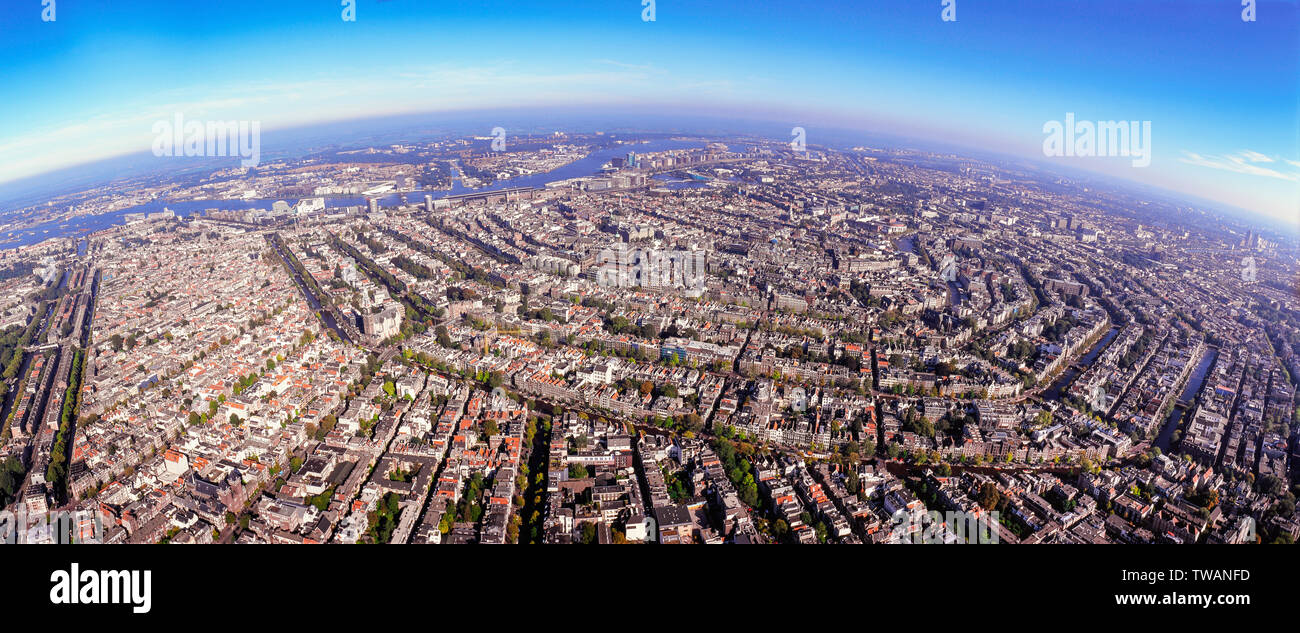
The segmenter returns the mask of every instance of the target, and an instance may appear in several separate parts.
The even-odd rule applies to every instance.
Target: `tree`
[[[998,505],[1001,499],[1000,495],[995,484],[990,482],[982,485],[979,498],[981,506],[990,511],[994,510]]]
[[[789,527],[784,519],[778,519],[774,525],[773,530],[776,536],[780,539],[785,539],[789,534]]]
[[[682,417],[682,421],[688,432],[699,433],[704,429],[704,424],[703,420],[699,414],[693,411]]]
[[[0,463],[0,507],[6,507],[15,496],[24,479],[25,470],[21,461],[16,456],[10,456]]]
[[[1053,418],[1051,411],[1044,409],[1039,411],[1037,418],[1037,425],[1045,427],[1051,425]]]

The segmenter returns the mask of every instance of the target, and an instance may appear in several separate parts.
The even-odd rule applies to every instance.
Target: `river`
[[[126,214],[159,212],[170,208],[179,218],[210,209],[231,210],[269,209],[277,199],[240,199],[236,200],[159,200],[107,213],[55,219],[23,229],[11,231],[0,236],[0,250],[35,244],[53,238],[90,233],[126,223]],[[548,172],[534,174],[501,181],[479,188],[467,188],[456,178],[449,190],[422,190],[390,193],[379,198],[380,205],[393,206],[401,204],[404,194],[413,203],[422,202],[425,195],[438,199],[449,196],[519,187],[544,187],[547,183],[598,174],[603,166],[613,158],[632,152],[639,154],[700,148],[704,145],[698,141],[660,140],[637,144],[628,144],[597,150],[582,159]],[[361,195],[340,197],[324,197],[327,208],[355,206],[365,207],[369,199]]]

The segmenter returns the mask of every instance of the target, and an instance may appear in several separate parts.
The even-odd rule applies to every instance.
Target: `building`
[[[656,522],[659,527],[659,543],[664,544],[691,544],[691,534],[693,526],[689,511],[681,505],[666,505],[655,508]]]
[[[400,331],[402,320],[402,314],[399,306],[391,306],[379,312],[360,315],[357,324],[362,333],[380,340],[389,338]]]

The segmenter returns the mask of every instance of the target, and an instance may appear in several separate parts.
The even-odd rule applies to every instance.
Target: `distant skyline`
[[[409,113],[508,107],[599,106],[632,112],[657,107],[776,120],[810,129],[809,144],[836,144],[815,134],[817,127],[841,127],[927,139],[1081,168],[1245,208],[1296,225],[1300,212],[1300,2],[1259,0],[1255,22],[1243,22],[1237,0],[1014,2],[957,0],[956,22],[943,22],[941,1],[820,3],[815,12],[797,3],[656,0],[654,22],[643,22],[641,0],[548,2],[487,0],[454,4],[411,0],[356,0],[356,22],[342,21],[343,6],[334,1],[231,2],[181,6],[135,0],[94,3],[58,2],[55,22],[42,22],[39,0],[24,11],[10,6],[0,17],[0,73],[11,88],[0,103],[0,185],[103,158],[149,151],[153,124],[181,112],[187,120],[260,120],[264,132],[322,122]],[[1064,120],[1068,112],[1080,121],[1150,121],[1152,160],[1148,168],[1122,157],[1050,158],[1043,155],[1044,123]]]

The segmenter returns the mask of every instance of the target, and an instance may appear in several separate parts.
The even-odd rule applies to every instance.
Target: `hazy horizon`
[[[183,17],[136,0],[100,5],[60,5],[55,22],[41,22],[38,10],[5,13],[2,69],[21,87],[0,108],[12,125],[0,134],[0,188],[66,168],[150,150],[153,124],[179,114],[191,120],[257,120],[267,132],[327,123],[427,112],[461,112],[502,108],[605,107],[613,115],[652,103],[668,108],[713,109],[740,117],[788,116],[785,126],[815,129],[819,121],[1035,159],[1112,176],[1252,211],[1293,225],[1300,221],[1300,161],[1297,114],[1300,38],[1293,27],[1299,8],[1291,2],[1260,0],[1255,21],[1247,23],[1238,4],[1204,0],[1143,2],[1141,20],[1130,2],[1090,0],[1069,3],[961,2],[952,22],[942,20],[940,3],[871,6],[830,2],[816,12],[739,2],[658,3],[654,22],[643,20],[641,3],[580,2],[532,5],[494,0],[462,8],[398,2],[358,2],[354,22],[344,21],[337,3],[222,3]],[[1081,121],[1149,121],[1151,166],[1138,168],[1126,157],[1045,157],[1044,126],[1072,115]]]
[[[624,113],[584,109],[592,106],[565,107],[439,111],[312,123],[263,131],[269,135],[263,149],[263,163],[273,158],[299,158],[320,147],[308,147],[307,137],[317,137],[330,147],[354,148],[399,140],[413,142],[435,138],[439,135],[418,132],[420,126],[441,126],[467,134],[486,134],[488,129],[478,129],[484,122],[516,117],[536,119],[525,129],[512,128],[510,133],[534,133],[556,129],[579,133],[607,132],[638,135],[674,133],[708,135],[747,134],[778,141],[785,140],[776,120],[721,118],[721,114],[659,114],[661,126],[674,123],[693,127],[668,129],[632,125],[631,121],[646,121]],[[867,142],[891,149],[954,153],[978,160],[1025,161],[1046,172],[1072,178],[1091,178],[1132,190],[1151,189],[1189,205],[1205,206],[1266,228],[1293,233],[1300,231],[1300,219],[1276,218],[1236,206],[1161,187],[1068,164],[1054,164],[1044,157],[1018,156],[945,141],[920,139],[874,130],[852,130],[805,126],[815,139],[824,130],[822,138],[840,143],[811,143],[840,148]],[[237,158],[196,157],[160,164],[149,151],[136,151],[74,165],[0,184],[0,207],[30,205],[36,199],[75,188],[106,184],[118,179],[165,173],[211,170],[236,165]],[[625,126],[611,120],[609,128],[585,127],[574,120],[591,116],[628,120]],[[80,171],[86,173],[82,180],[70,182],[63,177]],[[559,117],[550,127],[543,122],[549,117]],[[340,135],[336,127],[356,127]],[[277,141],[286,137],[293,140],[277,145]],[[710,125],[731,126],[709,130]]]

